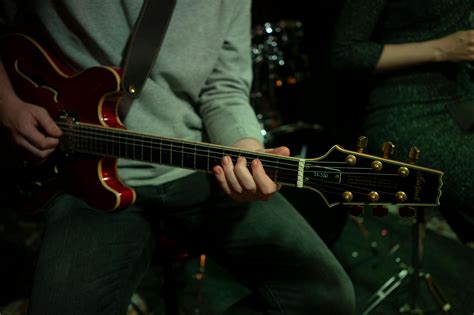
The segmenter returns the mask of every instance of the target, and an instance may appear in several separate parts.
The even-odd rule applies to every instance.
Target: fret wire
[[[297,173],[297,170],[295,169],[286,169],[278,168],[279,174],[285,174],[281,172],[282,170],[285,171],[285,170],[290,172],[294,177]],[[264,165],[264,167],[267,172],[268,173],[277,171],[275,167],[273,167],[270,165]],[[91,152],[82,152],[84,153],[88,153],[97,155],[97,152],[95,151]],[[119,156],[113,156],[117,158],[122,158]],[[247,163],[247,166],[251,165],[249,164],[251,163]],[[198,153],[198,156],[202,156],[204,155],[199,155]],[[101,155],[100,153],[99,155]]]
[[[341,173],[345,175],[363,175],[384,176],[389,176],[396,177],[400,175],[393,173],[385,173],[363,172],[365,173],[358,172],[354,172],[334,171],[326,171],[326,173],[331,174],[336,174]],[[263,159],[261,159],[262,163],[268,167],[269,165],[265,162],[269,162],[271,163],[274,161],[270,161]],[[209,151],[208,150],[209,156],[208,154],[207,158],[219,158],[220,156],[221,155],[215,156],[211,156]],[[360,168],[355,167],[350,169],[354,170],[365,170],[368,168],[361,168]],[[276,160],[275,164],[279,165],[279,157],[275,156]],[[188,152],[183,150],[185,148],[183,145],[181,153],[183,153],[183,151],[186,155]],[[196,147],[195,145],[194,147],[194,151],[197,152]],[[204,155],[194,154],[196,156],[202,156]],[[278,166],[277,166],[277,168],[284,169]],[[150,159],[151,163],[154,160]],[[108,154],[108,150],[106,150],[107,155]],[[291,165],[296,167],[298,165]],[[196,165],[196,162],[194,162],[194,165]],[[148,148],[152,148],[154,147],[150,147]],[[161,162],[161,157],[160,160]]]
[[[279,172],[280,176],[280,179],[284,179],[286,178],[281,175],[286,175],[290,177],[286,177],[288,180],[288,182],[294,182],[297,175],[297,171],[291,171],[290,169],[290,172]],[[275,170],[276,169],[269,167],[271,168],[266,168],[267,174],[271,175]],[[90,153],[92,154],[96,152],[81,152],[84,153]],[[110,157],[121,158],[117,156],[116,156],[112,156]],[[183,167],[186,168],[191,168],[189,167]]]
[[[373,172],[365,173],[355,172],[331,171],[326,172],[330,174],[335,173],[340,173],[348,175],[348,174],[357,175],[363,175],[384,176],[395,176],[393,177],[399,176],[398,174],[378,173],[371,173]],[[359,168],[353,167],[355,168],[351,168],[352,170],[357,169],[355,170],[360,170],[364,169],[364,170],[369,169],[371,168]],[[186,152],[184,150],[186,143],[181,143],[183,144],[182,148],[182,152]],[[106,154],[110,154],[109,153],[108,146],[106,146]],[[276,157],[277,161],[276,164],[279,164],[279,157]],[[208,158],[212,157],[210,156],[210,150],[208,150]],[[162,146],[163,142],[162,140],[159,145]],[[262,163],[266,162],[266,160],[262,159]],[[220,157],[218,156],[211,156],[214,158]],[[194,145],[195,151],[197,151],[196,149],[196,145]],[[136,144],[134,143],[133,147],[135,148]],[[163,150],[164,149],[160,149],[160,156],[161,154],[161,150]],[[256,154],[257,157],[260,154]],[[87,137],[81,137],[84,138],[89,138]],[[172,147],[172,144],[169,146]],[[160,162],[162,162],[161,160],[160,158]],[[149,147],[152,148],[154,147]]]
[[[348,174],[357,175],[363,175],[384,176],[395,176],[393,177],[399,176],[398,174],[394,174],[394,173],[390,174],[386,173],[377,173],[367,172],[369,173],[354,172],[332,171],[327,171],[327,173],[331,174],[336,173],[340,173],[348,175]],[[350,169],[355,170],[362,170],[362,169],[366,170],[368,168],[357,168],[355,167]],[[108,146],[106,146],[106,154],[109,154]],[[210,156],[210,150],[208,150],[208,158],[212,157]],[[262,163],[267,162],[269,161],[262,159]],[[275,163],[279,164],[279,157],[277,157],[277,162]],[[220,157],[218,156],[211,156],[214,158]],[[161,147],[163,143],[161,140],[160,145]],[[184,151],[184,142],[183,144],[183,153]],[[163,150],[164,149],[160,149],[160,156],[161,154],[161,150]],[[160,159],[160,164],[161,162],[161,157]],[[84,138],[88,138],[86,137],[81,137]],[[154,147],[149,147],[152,148]],[[295,166],[297,165],[292,165]]]
[[[293,164],[283,163],[286,165],[295,167],[298,166],[298,160],[286,160],[289,161],[294,162]],[[266,162],[273,162],[272,160],[262,159],[264,158],[260,159],[263,163]],[[197,146],[194,145],[194,151],[199,151],[203,152],[205,150],[197,150]],[[269,159],[270,157],[274,157],[276,160],[277,158],[277,156],[275,155],[268,155]],[[250,152],[249,155],[254,155],[258,156],[259,155],[252,152]],[[213,159],[214,158],[220,157],[220,155],[212,155]],[[103,142],[108,143],[107,139],[102,139]],[[152,149],[155,147],[153,146],[144,146]],[[211,153],[209,149],[207,151],[209,155],[209,157],[211,157],[210,153]],[[162,147],[160,150],[160,154],[163,149]],[[162,146],[162,144],[164,143],[160,142],[160,146]],[[253,158],[250,156],[246,157],[249,158]],[[281,159],[281,157],[278,157],[278,159],[282,160]],[[231,154],[231,157],[235,157],[237,156],[232,156]],[[108,154],[109,154],[107,150],[106,152]],[[172,146],[170,145],[169,145],[170,147]]]
[[[347,187],[351,188],[362,189],[366,191],[370,191],[371,189],[370,188],[366,188],[354,185],[344,184],[335,184],[330,182],[318,180],[313,180],[311,183],[317,186],[318,188],[322,186],[332,187],[336,186],[341,187]],[[291,174],[285,173],[279,173],[282,180],[287,179],[288,181],[292,181],[297,172],[293,171]],[[281,169],[277,167],[275,168],[271,167],[265,167],[267,173],[271,173],[274,172],[274,180],[277,181],[277,175],[278,173]],[[381,190],[376,190],[380,193],[386,194],[389,195],[393,195],[393,193]],[[291,177],[290,178],[283,176],[286,175],[290,175]],[[346,189],[338,188],[342,191]],[[208,171],[210,171],[208,166]],[[184,166],[184,163],[181,165]],[[194,168],[195,170],[195,166],[194,164]]]
[[[134,138],[130,139],[132,140],[131,144],[132,148],[132,158],[135,159],[135,145]]]
[[[87,128],[87,127],[81,125],[80,127],[76,126],[72,131],[73,133],[75,129],[88,130],[89,134],[93,134],[98,135],[116,138],[121,139],[125,139],[137,137],[137,135],[133,134],[127,134],[125,130],[109,128],[100,127],[96,127],[92,129],[91,127]],[[191,141],[187,142],[188,141],[181,140],[169,139],[163,138],[162,141],[165,140],[169,141],[170,143],[175,142],[181,142],[185,145],[195,145],[195,143]],[[151,135],[148,139],[149,142],[152,143],[156,141]],[[238,149],[228,148],[229,151],[234,152],[240,152]],[[202,144],[208,147],[208,149],[212,149],[212,144]],[[288,157],[285,160],[294,162],[294,158]],[[249,150],[248,154],[253,154],[258,155],[258,153],[250,152]],[[142,140],[144,144],[147,140]],[[219,145],[216,149],[219,150],[220,149]],[[140,135],[145,139],[145,136]]]
[[[336,186],[332,183],[328,183],[323,181],[315,181],[319,183],[319,187],[324,186],[328,186],[326,187],[332,186]],[[367,191],[370,189],[358,187],[353,185],[341,184],[337,186],[344,187],[350,187],[355,188],[364,189]],[[389,194],[391,193],[387,192],[382,191],[381,193]],[[280,168],[276,168],[275,171],[276,173],[279,169],[280,171]],[[293,176],[289,178],[292,180],[295,178]],[[272,169],[271,166],[269,170],[271,173]],[[339,189],[342,191],[343,191],[343,189]],[[107,149],[105,150],[108,150],[108,146]],[[284,177],[281,178],[284,179]],[[182,152],[184,152],[183,150]],[[313,182],[314,184],[314,181]]]
[[[212,157],[211,156],[211,148],[208,148],[208,158]],[[182,152],[184,152],[184,149],[186,144],[184,141],[182,144]],[[194,151],[197,152],[197,147],[198,146],[194,145]],[[109,148],[110,147],[106,146],[106,152],[109,152]],[[163,145],[163,141],[161,141],[160,144],[161,148]],[[383,174],[372,174],[375,175],[385,175]],[[146,141],[142,139],[141,143],[142,142],[143,143]],[[240,153],[242,152],[236,151],[239,152],[239,156],[242,154]],[[354,174],[362,174],[360,173],[351,173]],[[393,176],[398,176],[394,174],[393,174]],[[277,163],[279,162],[277,158]],[[278,166],[276,170],[278,171]],[[171,146],[172,148],[172,144],[171,142]],[[233,153],[229,154],[232,155],[232,154]],[[314,166],[309,166],[312,167]],[[209,166],[208,169],[209,171]],[[367,169],[366,167],[365,169]],[[135,150],[135,147],[134,148]],[[195,166],[194,167],[195,169]]]
[[[263,160],[263,159],[261,160],[265,168],[266,168],[270,167],[272,163],[275,164],[273,161]],[[218,156],[212,155],[213,156],[209,155],[205,157],[208,159],[212,158],[216,158],[217,159],[223,157],[219,155]],[[277,167],[281,170],[285,169],[288,170],[293,170],[288,168]],[[195,157],[199,156],[204,157],[204,155],[200,154],[194,154]],[[298,165],[294,164],[296,165],[291,165],[295,167],[295,169],[296,169]],[[185,150],[185,153],[187,153],[190,151],[186,152]],[[160,154],[161,156],[161,152],[160,150]],[[161,162],[158,164],[162,164]],[[90,152],[93,153],[95,152]],[[266,163],[269,162],[271,163]],[[209,165],[208,168],[209,170]],[[174,149],[173,151],[175,151]],[[107,152],[106,154],[108,154]],[[277,157],[276,159],[278,159]],[[151,162],[153,162],[152,160]]]
[[[210,148],[208,148],[207,153],[208,153],[207,156],[207,171],[210,171],[209,167],[209,163],[210,157],[209,158],[210,152]]]
[[[180,148],[182,149],[181,156],[181,167],[184,167],[184,145]]]
[[[154,150],[150,149],[150,162],[154,161],[153,160],[153,151]],[[161,153],[161,150],[160,151]]]
[[[276,182],[278,177],[279,163],[279,159],[277,156],[276,167],[275,175],[274,178]]]
[[[84,128],[75,128],[79,130],[79,137],[75,136],[73,139],[73,143],[84,151],[93,151],[101,144],[107,144],[107,141],[114,143],[113,139],[125,139],[126,145],[129,144],[128,139],[134,140],[132,144],[135,153],[135,146],[141,144],[141,154],[143,157],[143,149],[146,147],[150,149],[150,159],[152,162],[152,154],[154,147],[153,145],[149,146],[143,145],[147,143],[147,142],[153,144],[152,138],[147,139],[143,136],[136,142],[137,136],[129,136],[125,134],[119,134],[105,130],[99,130],[99,128],[90,129]],[[203,156],[196,152],[204,150],[198,150],[197,144],[189,143],[184,141],[180,141],[164,139],[165,140],[160,140],[160,155],[165,145],[168,145],[162,141],[168,141],[171,149],[171,155],[173,151],[173,142],[177,143],[181,142],[182,165],[184,165],[184,153],[190,152],[185,150],[191,148],[188,146],[193,146],[191,149],[194,157],[193,166],[196,167],[196,160],[197,156]],[[368,191],[371,189],[345,184],[336,184],[317,180],[312,182],[317,185],[319,190],[324,191],[320,188],[333,188],[333,191],[327,191],[330,193],[334,194],[334,188],[341,191],[345,190],[341,187],[349,187]],[[278,173],[284,169],[279,167],[280,161],[280,157],[276,157],[276,168],[268,166],[270,173],[273,169],[275,172],[275,176],[280,175],[285,180],[284,173]],[[317,167],[317,163],[322,164],[346,164],[343,162],[319,161],[316,163],[312,160],[312,165],[308,164],[309,169]],[[370,173],[359,173],[355,172],[347,173],[343,171],[341,172],[334,171],[329,173],[336,173],[362,175],[366,174],[377,175],[386,175],[399,176],[396,174]],[[214,148],[208,147],[207,150],[208,163],[211,156],[215,158],[220,156],[211,155],[211,150]],[[230,149],[229,154],[232,158],[234,152],[238,153],[237,157],[241,155],[241,151]],[[94,130],[98,136],[106,137],[106,139],[95,138],[90,136]],[[106,145],[104,150],[108,153],[110,148],[115,155],[114,147]],[[248,158],[252,158],[251,155],[256,155],[259,159],[259,153],[248,152]],[[286,159],[286,162],[299,162],[292,159]],[[380,193],[391,195],[394,194],[384,191],[380,191]],[[352,170],[357,169],[366,170],[371,168],[351,168]],[[290,180],[295,180],[292,176]],[[73,131],[68,134],[76,133]],[[290,165],[292,165],[287,163],[280,163]],[[351,167],[342,167],[346,169]],[[121,153],[119,145],[119,153]],[[134,156],[136,159],[136,155],[134,152]],[[85,139],[84,142],[80,140]]]
[[[144,146],[142,144],[141,149],[141,156],[143,160],[144,155],[143,150]],[[141,140],[143,143],[143,136],[140,138],[142,138]]]
[[[169,149],[170,155],[170,160],[169,164],[172,165],[172,161],[173,147],[173,143],[171,143],[170,150]]]
[[[196,146],[193,144],[189,144],[183,143],[183,145],[184,147],[189,146]],[[254,155],[258,156],[259,155],[258,153],[250,152],[249,151],[249,155]],[[102,139],[103,142],[107,142],[108,140],[110,143],[110,139]],[[292,162],[296,162],[296,163],[298,162],[293,160]],[[169,146],[171,146],[171,140]],[[205,151],[203,150],[202,150],[200,151]],[[291,161],[290,159],[289,161]],[[251,156],[250,157],[251,159]]]
[[[121,156],[121,143],[119,143],[118,146],[118,155]],[[126,138],[125,143],[128,143],[128,141]]]
[[[341,192],[346,190],[345,187],[348,187],[358,189],[359,191],[355,190],[355,192],[353,189],[353,192],[363,194],[366,192],[371,190],[371,189],[353,185],[343,184],[337,184],[323,181],[319,180],[314,180],[316,181],[312,181],[312,184],[315,184],[316,188],[321,191],[325,191],[321,188],[330,188],[333,190],[331,191],[326,191],[326,192],[334,194],[336,194],[334,191],[336,190]],[[289,174],[293,176],[287,177],[283,175],[289,175],[282,172],[280,178],[282,181],[286,180],[286,182],[291,182],[295,180],[294,174]],[[389,195],[395,195],[392,193],[378,190],[379,193]],[[279,168],[276,168],[275,171],[279,171]]]
[[[193,166],[194,164],[193,168],[196,169],[196,164],[197,150],[196,151],[197,147],[195,144],[194,148],[193,161]]]
[[[163,150],[162,148],[163,142],[164,141],[160,140],[159,156],[159,160],[160,162],[158,163],[162,164],[162,154]],[[153,150],[152,146],[151,149],[152,150]]]

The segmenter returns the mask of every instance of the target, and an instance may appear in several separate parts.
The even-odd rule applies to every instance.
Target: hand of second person
[[[463,30],[451,34],[442,38],[438,39],[438,50],[437,57],[438,61],[449,61],[453,62],[468,61],[474,61],[474,30]]]
[[[248,202],[258,200],[267,200],[271,198],[273,194],[281,188],[281,185],[274,182],[266,173],[260,160],[256,159],[251,161],[249,170],[247,158],[241,156],[238,157],[235,164],[229,156],[224,156],[222,160],[222,165],[215,166],[213,170],[216,178],[223,191],[233,199],[240,202]],[[262,149],[257,151],[285,156],[289,156],[291,151],[286,147],[279,147],[272,149]]]

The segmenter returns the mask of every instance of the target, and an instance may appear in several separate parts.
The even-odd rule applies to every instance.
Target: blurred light
[[[297,82],[296,78],[294,77],[289,77],[287,80],[288,84],[296,84]]]

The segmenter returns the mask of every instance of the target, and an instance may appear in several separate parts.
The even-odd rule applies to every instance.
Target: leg
[[[330,251],[311,227],[296,210],[278,193],[270,201],[254,203],[250,205],[232,202],[227,196],[222,196],[214,185],[214,179],[199,173],[153,189],[147,192],[143,188],[141,196],[149,196],[148,204],[153,205],[160,204],[160,210],[167,215],[166,221],[169,231],[177,233],[176,237],[181,238],[188,244],[204,247],[210,261],[206,268],[204,286],[204,303],[198,307],[205,308],[202,313],[215,315],[221,313],[235,303],[234,309],[229,314],[302,314],[314,315],[316,310],[322,314],[336,314],[351,315],[354,310],[354,294],[351,282],[344,270]],[[192,275],[184,281],[192,282]]]
[[[354,294],[351,282],[344,270],[324,243],[305,220],[300,215],[279,193],[268,202],[257,202],[245,210],[239,205],[217,209],[211,214],[209,228],[211,239],[216,241],[216,260],[230,268],[263,302],[258,307],[266,314],[315,314],[315,309],[321,314],[352,314],[354,310]],[[234,305],[233,314],[241,314],[240,305]]]
[[[78,199],[68,195],[61,195],[54,200],[45,215],[45,229],[36,272],[29,312],[31,314],[91,314],[110,315],[125,314],[131,297],[147,266],[151,256],[153,245],[153,238],[151,230],[138,207],[132,207],[119,213],[109,214],[92,209]]]

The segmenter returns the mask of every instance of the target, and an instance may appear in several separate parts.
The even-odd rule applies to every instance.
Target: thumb
[[[290,151],[288,147],[284,146],[280,146],[280,147],[265,149],[264,152],[267,153],[275,154],[277,155],[288,156],[290,155]]]

